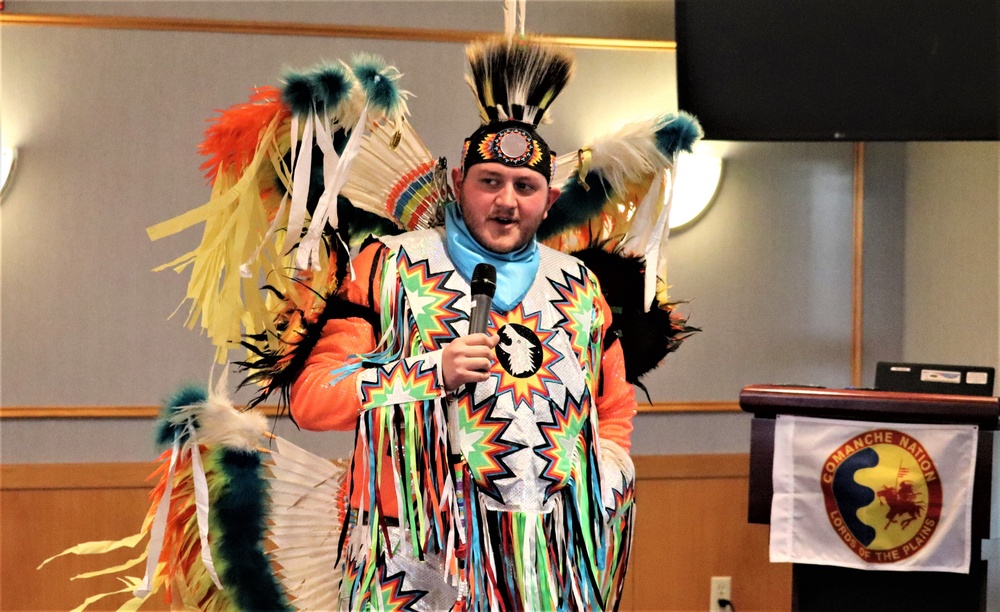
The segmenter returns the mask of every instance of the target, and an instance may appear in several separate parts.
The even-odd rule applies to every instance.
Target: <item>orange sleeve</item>
[[[601,391],[597,399],[597,405],[600,437],[615,442],[627,452],[632,448],[630,438],[633,430],[633,420],[637,405],[632,385],[626,382],[624,356],[617,338],[602,352],[599,387]],[[602,296],[598,301],[604,314],[604,324],[601,330],[601,342],[610,326],[612,315]]]
[[[323,327],[321,337],[307,359],[305,367],[291,387],[290,410],[296,423],[306,430],[354,430],[361,407],[357,391],[359,370],[336,381],[332,372],[344,365],[360,361],[357,356],[373,351],[376,345],[375,332],[370,323],[359,317],[330,319]],[[358,305],[368,307],[378,314],[381,267],[386,248],[380,243],[374,243],[363,249],[353,261],[356,277],[344,283],[338,293],[338,297]]]

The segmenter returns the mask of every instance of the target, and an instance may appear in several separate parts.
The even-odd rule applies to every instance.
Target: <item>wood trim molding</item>
[[[158,416],[159,408],[155,406],[15,406],[0,408],[0,420],[9,419],[118,419],[141,418],[154,418]]]
[[[853,194],[852,217],[852,314],[850,378],[852,387],[862,387],[863,326],[864,230],[864,208],[865,142],[855,142],[853,146]]]
[[[292,22],[269,22],[179,18],[39,14],[0,14],[0,24],[73,27],[101,29],[144,30],[299,36],[461,43],[465,44],[479,38],[494,36],[497,32],[323,24]],[[639,40],[587,37],[552,36],[545,39],[553,43],[575,48],[650,51],[676,51],[676,41]]]
[[[155,484],[149,478],[159,464],[155,461],[145,462],[119,463],[0,464],[0,491],[23,490],[45,490],[131,488],[151,489]],[[749,476],[749,454],[703,454],[699,455],[650,455],[633,457],[638,479],[745,478]]]
[[[722,402],[695,401],[691,402],[657,402],[650,404],[640,403],[637,407],[637,414],[680,413],[717,413],[740,412],[741,409],[738,402]]]
[[[143,419],[151,419],[159,417],[160,407],[156,406],[17,406],[0,408],[0,420],[11,419],[128,419],[132,418]],[[254,409],[266,416],[271,417],[278,415],[278,408],[274,406],[265,406]]]
[[[0,420],[15,419],[152,419],[157,417],[160,409],[156,406],[15,406],[0,408]],[[637,414],[690,413],[723,413],[740,412],[739,402],[658,402],[653,404],[642,403],[637,406]],[[278,406],[263,406],[256,409],[267,417],[278,417]]]
[[[147,479],[156,468],[156,462],[140,462],[138,463],[20,464],[0,464],[0,490],[104,489],[109,488],[137,488],[150,489],[155,485]]]

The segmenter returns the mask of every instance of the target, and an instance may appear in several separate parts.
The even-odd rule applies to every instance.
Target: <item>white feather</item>
[[[592,155],[591,170],[599,172],[612,186],[616,193],[626,193],[628,185],[649,181],[656,172],[671,165],[673,161],[662,154],[656,146],[655,133],[661,122],[661,118],[656,117],[630,122],[614,133],[602,136],[594,141],[589,147]]]
[[[241,412],[235,409],[228,398],[212,393],[206,402],[181,407],[174,411],[169,420],[173,425],[182,425],[190,419],[198,422],[197,443],[201,445],[215,445],[252,451],[257,449],[264,433],[267,429],[267,422],[265,416],[252,411]]]
[[[299,610],[337,610],[342,571],[337,562],[342,518],[337,511],[341,485],[349,467],[348,461],[331,462],[278,437],[268,463],[271,510],[268,538],[274,547],[270,555],[278,567],[277,572],[284,588]]]
[[[562,189],[572,176],[578,172],[578,165],[579,157],[578,152],[574,152],[560,155],[556,157],[551,186],[555,188]]]

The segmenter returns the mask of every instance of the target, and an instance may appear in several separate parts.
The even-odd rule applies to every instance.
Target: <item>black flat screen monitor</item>
[[[675,0],[679,108],[698,116],[709,140],[876,141],[998,140],[1000,129],[1000,0]]]

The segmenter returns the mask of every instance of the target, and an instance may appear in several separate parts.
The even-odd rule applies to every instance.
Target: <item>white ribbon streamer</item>
[[[640,233],[630,236],[626,244],[625,251],[631,255],[639,255],[645,257],[646,267],[644,282],[644,311],[648,310],[655,296],[657,267],[657,262],[655,256],[659,253],[660,237],[662,233],[662,227],[657,233],[657,226],[662,220],[662,211],[656,216],[656,209],[660,203],[663,196],[663,188],[664,174],[660,173],[652,183],[637,209],[631,227],[640,229]],[[651,253],[654,257],[650,258]]]
[[[291,127],[292,143],[292,169],[291,204],[285,238],[279,255],[285,255],[299,239],[301,235],[307,208],[307,203],[310,184],[314,127],[314,113],[310,113],[306,118],[301,141],[300,154],[296,157],[296,141],[298,133],[298,120],[297,115],[293,114]]]
[[[667,241],[670,237],[670,212],[674,206],[674,187],[677,183],[677,159],[675,155],[674,161],[663,175],[663,180],[667,182],[663,192],[664,201],[663,210],[657,223],[660,227],[660,246],[659,253],[656,259],[656,275],[666,283],[667,279]]]
[[[150,538],[147,549],[147,560],[144,578],[138,587],[133,591],[133,595],[138,598],[145,598],[151,593],[151,584],[161,553],[172,494],[175,470],[180,452],[180,432],[176,432],[171,450],[171,456],[164,493],[159,502],[150,531]]]
[[[539,578],[537,570],[536,539],[537,533],[538,513],[525,512],[525,528],[521,554],[524,573],[522,580],[525,590],[523,601],[529,602],[529,606],[539,601],[538,582]]]
[[[336,196],[331,182],[342,159],[333,146],[333,131],[328,118],[321,119],[317,117],[315,121],[316,128],[315,141],[323,154],[323,166],[324,190],[317,202],[312,214],[308,231],[300,243],[296,257],[296,268],[319,270],[318,254],[320,238],[328,220],[335,229],[337,222]],[[331,213],[331,197],[333,197],[333,209]]]
[[[320,125],[320,133],[317,142],[324,154],[324,175],[325,189],[317,204],[307,233],[300,243],[296,256],[296,267],[303,269],[312,268],[315,272],[320,269],[318,258],[319,243],[327,223],[334,229],[338,227],[337,208],[337,198],[346,181],[349,168],[359,152],[366,129],[368,105],[362,109],[358,122],[354,127],[341,155],[338,157],[334,149],[329,126]],[[354,272],[352,267],[350,276],[354,279]]]
[[[205,471],[202,463],[199,445],[194,437],[195,433],[189,422],[187,427],[190,431],[190,446],[196,505],[196,514],[201,546],[201,558],[206,570],[216,586],[221,590],[222,586],[215,569],[208,540],[209,530],[208,520],[209,506],[209,497],[208,486]]]
[[[146,598],[152,590],[152,582],[162,550],[172,494],[177,463],[185,449],[191,453],[192,468],[196,503],[196,513],[201,545],[201,558],[208,573],[219,590],[223,588],[216,572],[208,541],[209,529],[208,521],[209,497],[207,481],[194,428],[189,419],[182,432],[188,435],[188,441],[183,451],[180,446],[181,430],[176,433],[172,444],[170,461],[164,493],[160,500],[150,529],[145,576],[133,593],[136,598]]]

